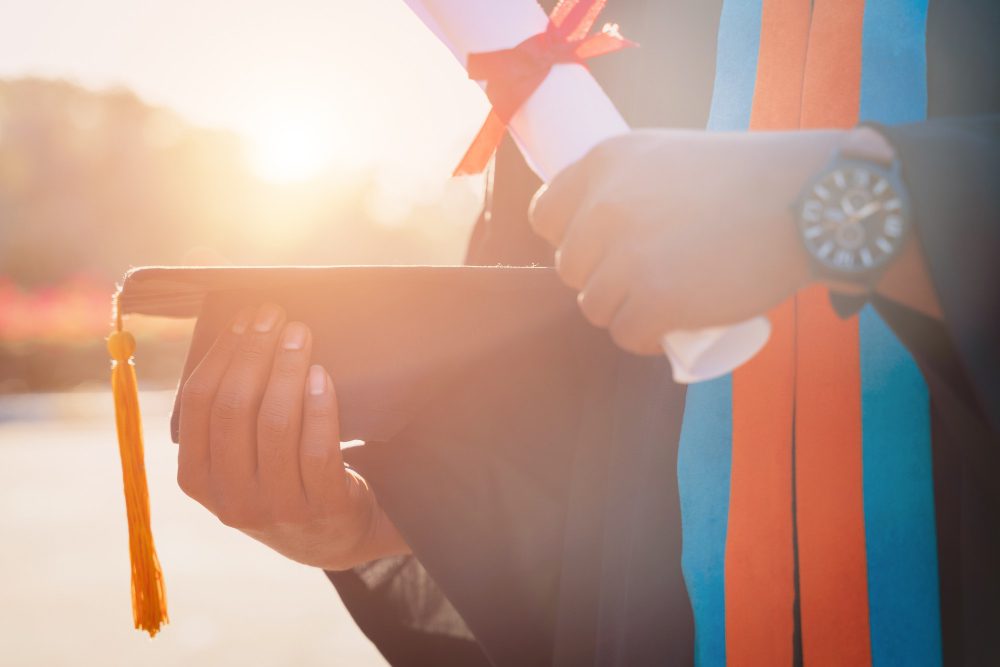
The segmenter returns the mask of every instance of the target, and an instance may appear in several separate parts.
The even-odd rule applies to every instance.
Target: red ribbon
[[[620,35],[616,25],[606,24],[601,32],[587,36],[606,3],[606,0],[560,0],[550,15],[546,30],[525,40],[512,49],[469,54],[467,66],[469,78],[486,82],[486,93],[493,107],[485,122],[454,172],[455,176],[481,173],[500,144],[511,118],[546,78],[553,65],[563,63],[583,64],[589,59],[636,45]]]

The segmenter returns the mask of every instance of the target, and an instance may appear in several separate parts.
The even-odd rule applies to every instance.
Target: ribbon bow
[[[606,24],[600,32],[587,36],[606,3],[606,0],[560,0],[550,15],[546,30],[525,40],[513,48],[496,51],[469,54],[467,68],[470,79],[486,82],[486,93],[493,107],[482,127],[454,172],[454,176],[482,173],[500,143],[512,117],[546,78],[553,65],[564,63],[584,64],[585,60],[637,45],[619,35],[618,25]]]

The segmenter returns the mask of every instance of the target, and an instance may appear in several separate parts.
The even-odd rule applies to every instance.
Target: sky
[[[248,139],[255,164],[262,176],[276,180],[296,180],[330,164],[346,167],[375,163],[410,180],[444,181],[486,115],[485,97],[450,54],[399,0],[0,0],[0,78],[38,76],[68,79],[94,89],[125,85],[153,104],[169,106],[197,125],[234,129]]]

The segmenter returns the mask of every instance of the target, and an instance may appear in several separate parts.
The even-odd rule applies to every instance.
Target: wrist
[[[806,252],[811,282],[824,285],[836,292],[852,295],[862,295],[875,291],[886,272],[899,258],[900,251],[907,249],[907,200],[900,176],[894,148],[874,127],[862,126],[841,133],[824,166],[815,171],[811,181],[806,182],[795,205],[801,245]]]
[[[832,157],[857,141],[864,141],[865,137],[856,138],[853,130],[824,130],[820,131],[799,131],[788,133],[799,138],[800,149],[796,151],[789,173],[794,174],[784,199],[785,212],[780,221],[781,227],[787,235],[787,246],[791,251],[784,256],[791,258],[787,263],[790,274],[795,277],[795,288],[799,289],[815,284],[822,284],[838,291],[853,292],[861,291],[856,285],[839,282],[818,271],[803,241],[799,227],[798,210],[803,190],[815,176],[828,165]]]
[[[361,475],[349,467],[345,466],[349,502],[352,508],[349,512],[357,518],[353,537],[347,545],[341,544],[336,547],[332,555],[322,567],[326,570],[337,571],[350,569],[358,565],[386,557],[410,553],[409,547],[382,509],[372,489]]]

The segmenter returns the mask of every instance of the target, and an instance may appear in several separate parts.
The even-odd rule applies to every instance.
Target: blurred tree
[[[283,185],[261,180],[250,167],[243,141],[233,132],[195,127],[168,109],[148,105],[127,90],[92,91],[64,81],[23,79],[0,82],[0,392],[74,387],[81,382],[106,380],[107,361],[102,338],[106,331],[109,300],[115,282],[129,266],[152,264],[218,263],[263,264],[380,264],[455,263],[461,261],[468,231],[482,200],[474,182],[436,180],[440,187],[404,182],[386,166],[326,169],[307,180]],[[142,377],[168,386],[174,381],[185,344],[172,328],[146,330],[145,361]]]
[[[206,248],[237,263],[410,263],[459,261],[467,230],[479,207],[475,189],[467,184],[447,185],[436,200],[413,206],[407,201],[387,202],[405,213],[388,226],[370,214],[378,198],[401,199],[398,188],[386,187],[371,166],[353,171],[328,169],[307,182],[279,185],[261,181],[249,168],[243,141],[233,132],[196,128],[169,110],[148,105],[126,90],[94,92],[63,81],[25,79],[0,82],[0,272],[23,286],[57,283],[82,273],[113,279],[131,265],[181,263],[193,248]]]

